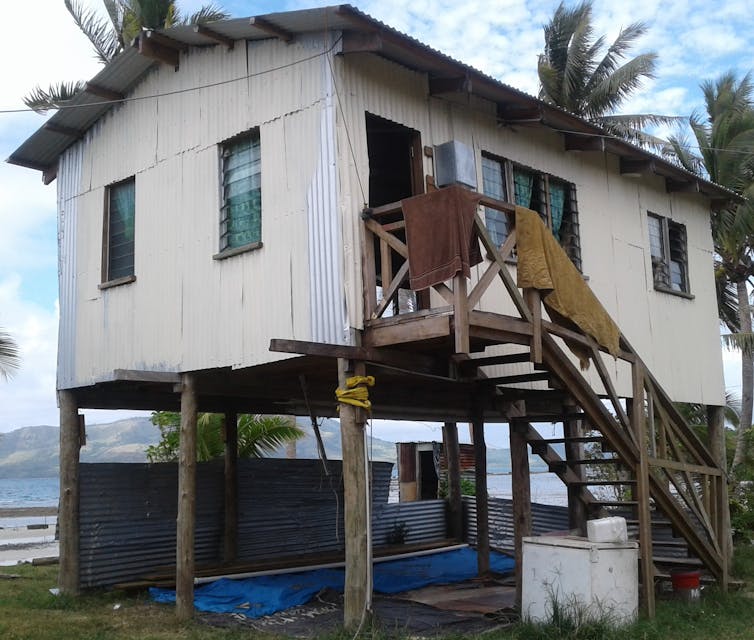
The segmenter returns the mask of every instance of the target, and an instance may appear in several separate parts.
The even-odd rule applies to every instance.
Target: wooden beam
[[[444,451],[447,464],[448,504],[448,537],[459,540],[463,539],[463,516],[461,486],[460,453],[457,426],[456,422],[445,422],[443,428],[443,435]]]
[[[593,151],[604,152],[606,147],[604,137],[597,135],[582,135],[566,133],[564,136],[565,151]]]
[[[180,384],[182,380],[181,374],[176,372],[156,371],[121,369],[114,369],[112,379],[116,381],[151,382],[170,384]]]
[[[450,336],[450,314],[444,315],[431,316],[412,322],[379,325],[372,325],[365,331],[364,342],[367,346],[376,347],[397,345],[402,343],[415,342],[435,338],[446,337]]]
[[[549,371],[539,372],[487,378],[481,381],[485,384],[491,384],[496,385],[520,383],[542,381],[546,381],[550,379],[552,375]]]
[[[656,164],[654,160],[628,158],[620,157],[620,174],[627,177],[639,177],[648,173],[654,173],[656,169]]]
[[[48,121],[43,125],[43,129],[48,131],[75,139],[79,139],[84,135],[84,131],[77,129],[56,124]]]
[[[58,586],[62,594],[76,595],[80,592],[79,517],[79,466],[80,446],[78,404],[72,391],[60,390],[58,396],[60,411],[60,489],[58,519],[59,535],[59,571]]]
[[[650,504],[651,491],[649,483],[650,477],[646,447],[646,426],[644,408],[644,397],[645,393],[643,367],[642,363],[637,362],[632,365],[632,396],[630,417],[635,439],[638,444],[638,463],[636,467],[636,477],[637,481],[636,494],[638,502],[639,535],[640,553],[640,564],[642,575],[642,604],[645,614],[652,619],[655,615],[654,572],[652,541],[652,528]]]
[[[472,89],[471,80],[467,74],[462,76],[448,77],[437,77],[429,79],[429,91],[430,95],[434,95],[452,93],[471,93]]]
[[[173,67],[177,70],[179,65],[179,51],[173,48],[164,46],[149,38],[146,33],[142,33],[135,41],[135,47],[137,45],[139,54],[151,59],[155,60]]]
[[[584,459],[584,443],[574,439],[584,437],[583,422],[579,419],[563,419],[563,433],[566,441],[564,446],[565,450],[566,461],[571,472],[577,476],[578,480],[584,481],[586,477],[584,466],[574,465],[574,461]],[[579,486],[567,485],[569,525],[570,530],[577,530],[579,535],[586,536],[587,509],[581,498],[583,487]],[[574,413],[578,407],[572,405],[563,409],[563,414]]]
[[[238,473],[237,469],[238,447],[238,414],[231,411],[225,413],[223,417],[224,453],[224,524],[223,547],[223,558],[225,563],[231,563],[236,561],[238,556]]]
[[[478,574],[482,576],[488,573],[490,569],[490,554],[488,508],[487,473],[487,452],[484,433],[484,422],[482,408],[478,406],[473,409],[475,414],[471,424],[475,459],[475,495],[476,509]],[[479,402],[479,396],[475,396],[475,402]]]
[[[439,376],[447,376],[447,361],[420,353],[411,353],[389,349],[364,346],[339,345],[282,339],[271,339],[270,344],[270,351],[288,353],[295,353],[313,356],[321,356],[363,361],[369,363],[382,364],[400,369],[413,370]]]
[[[44,185],[48,185],[52,182],[57,178],[58,168],[58,163],[56,163],[47,168],[43,171],[42,180]]]
[[[196,382],[193,374],[182,374],[183,384],[181,395],[181,418],[179,442],[178,479],[178,503],[176,543],[176,614],[179,621],[185,621],[191,619],[194,613],[195,535],[196,492],[197,420],[197,405]]]
[[[153,43],[172,50],[179,51],[184,51],[190,47],[187,43],[176,40],[158,31],[152,30],[146,30],[145,33],[147,38]]]
[[[681,180],[666,178],[666,192],[671,193],[677,192],[684,193],[699,193],[701,189],[699,181],[690,177],[688,180]]]
[[[91,82],[87,82],[84,87],[84,91],[92,95],[94,95],[107,101],[121,101],[125,99],[125,94],[101,86]]]
[[[249,19],[249,24],[268,34],[277,38],[288,44],[292,41],[294,37],[293,34],[263,18],[257,17],[253,17]]]
[[[497,121],[503,124],[535,124],[542,122],[542,112],[538,105],[516,105],[497,103]]]
[[[467,285],[467,280],[463,273],[457,273],[453,279],[454,307],[453,323],[454,337],[454,350],[455,354],[468,354],[470,350],[469,321],[469,315]]]
[[[485,366],[490,366],[529,362],[530,357],[528,352],[476,358],[459,361],[458,366],[462,372]]]
[[[232,50],[235,44],[235,40],[219,33],[203,24],[198,24],[193,27],[194,32],[207,38],[215,41],[226,46],[228,50]]]
[[[513,506],[514,554],[516,570],[516,605],[520,611],[522,598],[523,558],[523,538],[531,535],[532,527],[531,504],[531,497],[528,448],[526,436],[529,424],[511,423],[509,428],[511,467],[511,475]]]
[[[369,490],[366,475],[366,455],[364,437],[365,416],[363,410],[350,404],[339,403],[342,450],[342,465],[344,496],[345,559],[344,614],[343,624],[346,629],[355,629],[359,624],[371,601],[371,550],[368,544],[368,529],[370,525],[368,518]],[[342,358],[339,362],[339,383],[341,388],[345,388],[346,379],[353,375],[364,375],[364,363],[352,364]]]
[[[718,542],[723,552],[726,570],[723,582],[727,583],[732,559],[732,535],[730,523],[730,512],[728,500],[727,476],[725,472],[727,465],[725,433],[724,407],[707,405],[707,416],[709,447],[710,452],[720,468],[721,472],[721,477],[718,483],[717,502],[717,520]],[[726,589],[727,584],[721,584],[721,588]]]

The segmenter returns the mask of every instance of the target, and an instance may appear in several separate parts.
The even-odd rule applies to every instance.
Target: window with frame
[[[688,275],[688,258],[686,229],[684,225],[652,213],[648,213],[649,236],[654,285],[655,289],[663,291],[690,294]]]
[[[106,191],[105,238],[103,249],[103,274],[102,278],[104,283],[119,281],[134,276],[135,222],[135,178],[131,178],[108,186]]]
[[[537,211],[576,267],[581,271],[581,258],[578,215],[575,185],[555,177],[489,154],[482,153],[483,194]],[[506,214],[490,208],[485,208],[485,223],[493,241],[499,246],[505,241],[509,232],[509,222]],[[513,198],[508,197],[512,192]]]
[[[221,144],[222,196],[220,230],[220,251],[225,251],[245,247],[252,248],[261,244],[261,152],[259,130],[255,129],[250,132]]]

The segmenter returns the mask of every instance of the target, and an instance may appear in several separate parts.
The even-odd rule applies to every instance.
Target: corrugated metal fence
[[[513,515],[512,500],[508,499],[490,497],[489,502],[489,529],[490,545],[495,548],[508,551],[513,550]],[[540,535],[556,531],[564,531],[569,529],[568,511],[567,507],[531,503],[532,517],[532,535]],[[469,544],[476,544],[477,529],[476,524],[476,506],[474,497],[464,496],[463,500],[465,524],[466,540]]]
[[[81,464],[80,469],[81,494],[80,511],[80,577],[82,587],[105,586],[139,578],[163,567],[174,566],[177,504],[177,464]],[[343,549],[343,494],[341,461],[329,461],[330,476],[326,476],[318,460],[239,460],[239,561],[250,561],[305,553],[339,551]],[[392,463],[374,462],[373,468],[373,538],[375,546],[386,544],[390,533],[404,525],[407,543],[436,541],[445,538],[445,508],[442,500],[397,504],[387,504]],[[223,467],[220,461],[197,464],[196,547],[197,563],[219,562],[222,551],[223,498]]]

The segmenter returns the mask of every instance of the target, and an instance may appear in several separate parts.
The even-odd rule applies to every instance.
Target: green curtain
[[[554,181],[550,181],[550,212],[552,220],[552,232],[555,237],[560,240],[560,232],[563,216],[565,197],[565,185]]]
[[[108,272],[107,277],[109,281],[134,274],[135,201],[135,180],[130,180],[110,187],[109,222]]]
[[[514,189],[515,201],[517,205],[530,208],[534,175],[530,172],[522,169],[514,168],[513,172],[514,182]]]
[[[224,162],[224,204],[225,242],[226,248],[234,248],[261,241],[261,152],[259,138],[255,136],[238,140],[226,147]]]

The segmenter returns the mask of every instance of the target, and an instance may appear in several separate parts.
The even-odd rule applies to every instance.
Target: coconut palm
[[[17,370],[20,365],[20,360],[18,348],[15,342],[10,335],[0,329],[0,377],[7,379]]]
[[[212,4],[203,6],[195,13],[183,16],[174,0],[102,0],[108,16],[106,20],[95,11],[82,5],[76,0],[64,0],[65,5],[76,24],[92,45],[97,59],[103,64],[107,64],[126,48],[143,29],[157,29],[168,28],[180,24],[201,24],[228,18],[228,14]],[[84,81],[56,83],[46,89],[36,86],[24,99],[25,105],[41,113],[64,104],[84,88]]]
[[[706,119],[696,113],[690,117],[689,124],[699,155],[694,152],[687,139],[677,136],[670,138],[671,147],[678,161],[687,169],[703,175],[741,195],[743,201],[713,214],[712,224],[719,317],[730,333],[723,338],[729,346],[740,349],[742,357],[742,376],[741,415],[736,442],[736,450],[731,467],[733,471],[745,460],[746,434],[752,423],[752,405],[754,401],[754,335],[752,331],[752,311],[747,286],[754,274],[752,251],[754,246],[754,87],[749,73],[738,82],[733,72],[727,72],[714,81],[706,81],[701,85],[706,107]]]
[[[642,54],[622,62],[636,40],[646,32],[647,26],[641,22],[634,23],[622,29],[615,40],[599,59],[605,44],[605,36],[595,38],[592,22],[592,0],[584,0],[572,9],[561,2],[549,23],[544,25],[545,47],[538,61],[538,73],[540,84],[539,98],[584,118],[620,137],[660,148],[664,142],[640,131],[644,126],[671,123],[675,118],[651,114],[615,115],[615,111],[641,84],[644,79],[654,77],[657,54],[653,52]]]
[[[256,458],[268,455],[287,443],[296,441],[305,435],[292,419],[282,416],[273,416],[242,414],[238,420],[238,456],[242,458]],[[151,420],[161,431],[161,439],[159,443],[147,448],[147,457],[150,462],[169,462],[178,460],[179,442],[180,413],[170,412],[153,412]],[[224,456],[224,447],[222,428],[223,416],[220,414],[200,413],[197,420],[197,461],[206,461]]]

